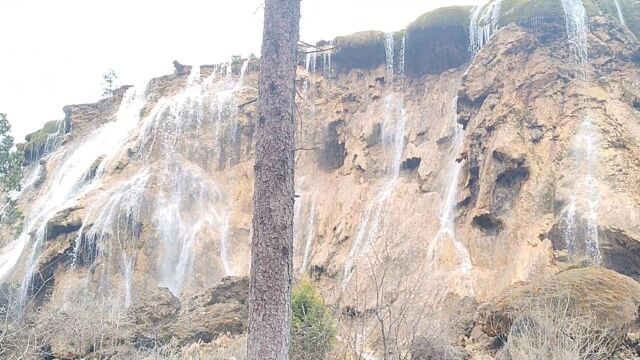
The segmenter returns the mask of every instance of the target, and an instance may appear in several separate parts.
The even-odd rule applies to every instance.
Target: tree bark
[[[295,77],[297,58],[296,51],[299,35],[300,0],[265,0],[264,25],[258,97],[258,117],[256,127],[256,150],[253,222],[253,228],[249,314],[249,335],[247,347],[248,359],[287,360],[290,344],[293,224],[294,195]]]

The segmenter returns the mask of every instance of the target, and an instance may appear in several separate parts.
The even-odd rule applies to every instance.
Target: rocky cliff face
[[[419,314],[426,307],[444,310],[454,299],[488,300],[517,281],[536,281],[568,266],[602,266],[636,278],[640,275],[640,159],[640,44],[637,37],[640,3],[624,0],[619,14],[609,1],[585,1],[584,11],[590,22],[583,62],[576,61],[571,15],[560,1],[503,1],[478,8],[447,8],[421,17],[404,31],[392,34],[366,32],[340,38],[300,59],[298,70],[298,115],[294,269],[298,277],[312,277],[345,323],[363,320],[364,327],[371,327],[366,315],[382,304]],[[251,222],[253,138],[258,59],[250,59],[221,65],[186,68],[143,85],[119,90],[113,97],[95,104],[65,107],[66,118],[28,137],[25,185],[18,202],[25,216],[20,235],[1,239],[0,274],[12,301],[22,308],[69,303],[80,297],[109,298],[134,308],[163,286],[176,298],[187,299],[229,276],[248,274]],[[179,318],[184,311],[175,307],[171,316]],[[400,301],[393,293],[411,294]],[[373,341],[354,337],[356,344]]]

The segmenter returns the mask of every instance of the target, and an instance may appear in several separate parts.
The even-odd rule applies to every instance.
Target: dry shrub
[[[7,302],[0,312],[1,327],[0,332],[0,355],[8,359],[28,359],[47,358],[53,356],[53,352],[61,352],[67,357],[81,357],[90,353],[100,354],[122,345],[127,339],[126,333],[131,325],[130,319],[126,316],[126,312],[119,303],[107,300],[97,300],[78,296],[73,302],[66,302],[60,307],[46,306],[33,311],[21,308],[15,301]],[[95,358],[102,358],[99,354]]]
[[[578,314],[571,308],[569,299],[557,299],[552,301],[537,301],[533,300],[525,306],[519,307],[518,313],[513,316],[513,323],[505,341],[505,345],[498,358],[502,360],[600,360],[609,359],[622,347],[625,331],[621,329],[614,330],[606,324],[598,322],[595,316],[589,313]]]
[[[14,360],[21,359],[47,359],[56,356],[64,358],[149,360],[246,360],[246,336],[231,337],[223,336],[211,343],[196,343],[183,346],[174,339],[166,343],[156,342],[142,348],[136,347],[134,331],[135,324],[131,315],[120,301],[99,299],[83,294],[76,294],[57,307],[51,304],[35,309],[21,307],[15,300],[15,292],[0,287],[0,359]]]

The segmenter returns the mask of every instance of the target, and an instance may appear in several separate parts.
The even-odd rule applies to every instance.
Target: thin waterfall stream
[[[614,3],[615,5],[618,18],[622,24],[622,25],[626,26],[626,22],[624,17],[622,8],[620,2],[620,0],[614,0]]]
[[[491,39],[499,29],[499,22],[501,11],[502,0],[494,0],[487,3],[489,4],[476,6],[471,13],[469,20],[469,51],[475,56]]]
[[[458,269],[464,276],[468,276],[472,268],[471,258],[468,250],[464,244],[457,238],[455,229],[456,211],[456,201],[458,193],[458,185],[461,171],[463,167],[463,163],[455,159],[462,150],[464,143],[464,131],[461,124],[457,124],[457,96],[453,101],[453,119],[452,123],[453,135],[452,145],[453,157],[449,162],[451,165],[447,172],[447,179],[450,179],[445,191],[440,214],[440,228],[434,239],[430,242],[427,253],[428,266],[433,269],[437,260],[437,255],[442,246],[444,241],[451,241],[457,253],[459,262]]]
[[[564,211],[565,221],[565,231],[564,235],[568,250],[571,256],[576,258],[583,250],[592,266],[599,266],[603,263],[599,243],[598,218],[599,196],[599,186],[597,176],[599,141],[598,128],[589,115],[585,114],[579,126],[569,153],[573,173],[576,178],[572,180],[570,200]],[[562,0],[562,4],[565,15],[565,24],[568,42],[579,83],[583,86],[587,85],[589,81],[588,38],[589,31],[589,21],[585,7],[581,0]]]
[[[379,234],[383,212],[388,201],[394,191],[398,181],[404,148],[404,137],[406,118],[406,112],[404,106],[404,101],[401,95],[394,92],[385,97],[385,114],[382,127],[382,135],[383,144],[391,153],[391,158],[387,165],[387,178],[384,184],[377,194],[366,205],[363,214],[355,239],[345,261],[342,285],[343,289],[347,287],[356,268],[357,260],[368,252],[373,246]],[[386,34],[385,48],[387,73],[393,77],[395,49],[393,34]],[[398,66],[404,70],[404,63]],[[400,55],[399,59],[404,59],[404,55]]]

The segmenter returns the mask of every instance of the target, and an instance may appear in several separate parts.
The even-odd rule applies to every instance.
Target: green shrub
[[[290,358],[294,360],[302,359],[307,360],[325,359],[331,350],[335,339],[335,330],[334,321],[328,309],[319,293],[309,281],[303,281],[294,287],[292,297],[292,340]]]

